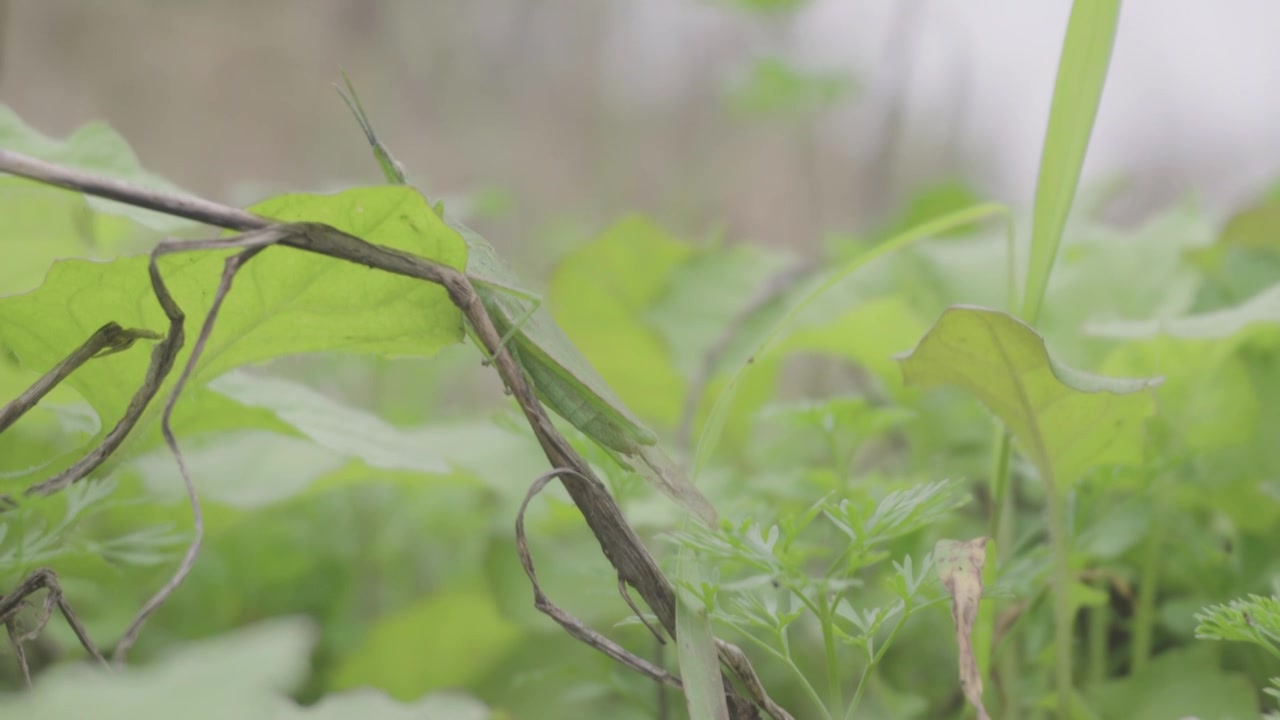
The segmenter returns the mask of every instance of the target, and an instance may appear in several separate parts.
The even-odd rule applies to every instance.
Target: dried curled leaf
[[[985,562],[988,538],[980,537],[969,541],[941,540],[936,544],[934,556],[939,577],[953,599],[952,608],[958,651],[960,684],[966,698],[977,711],[979,720],[990,720],[982,701],[983,685],[971,640],[971,636],[983,590],[982,572]]]

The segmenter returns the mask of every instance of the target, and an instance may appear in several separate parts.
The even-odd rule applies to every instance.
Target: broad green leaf
[[[216,379],[209,385],[212,389],[248,406],[268,409],[311,439],[318,449],[360,459],[369,466],[391,470],[410,470],[432,473],[446,473],[450,467],[443,459],[424,453],[418,437],[385,422],[375,415],[342,404],[305,385],[278,378],[255,375],[244,372],[232,372]]]
[[[30,410],[16,423],[0,434],[0,482],[19,481],[54,464],[61,455],[77,451],[96,436],[103,427],[97,415],[74,390],[64,385],[57,386],[35,407]],[[20,371],[0,358],[0,405],[6,404],[26,390],[41,376],[37,373]]]
[[[278,246],[267,250],[239,273],[198,369],[196,381],[215,377],[235,367],[288,354],[334,349],[390,355],[429,355],[462,338],[461,315],[437,286]],[[57,262],[40,288],[24,295],[0,299],[0,347],[16,355],[25,369],[43,374],[107,321],[161,331],[168,325],[152,293],[145,257],[126,257],[107,263],[73,260]],[[280,219],[325,222],[365,239],[422,255],[458,268],[466,262],[463,241],[436,217],[420,194],[408,188],[377,187],[356,189],[333,195],[286,195],[259,205],[251,210]],[[108,423],[114,423],[142,379],[149,360],[149,349],[140,342],[138,347],[87,363],[67,380]],[[167,284],[187,316],[187,353],[210,305],[222,269],[224,253],[194,252],[165,257],[160,264]]]
[[[1063,231],[1073,202],[1106,77],[1120,11],[1120,0],[1075,0],[1062,49],[1040,164],[1035,203],[1030,260],[1021,316],[1033,325],[1038,320]]]
[[[45,720],[92,717],[101,720],[156,720],[179,717],[195,720],[224,720],[228,718],[270,718],[279,706],[285,693],[295,688],[309,671],[309,653],[314,635],[310,624],[297,618],[266,622],[226,635],[180,647],[157,662],[111,674],[83,663],[58,667],[39,677],[32,693],[0,696],[0,707],[6,716]]]
[[[1040,471],[1048,486],[1064,493],[1087,469],[1100,464],[1127,464],[1140,462],[1143,444],[1143,421],[1154,412],[1154,397],[1147,390],[1159,384],[1161,379],[1120,379],[1097,376],[1071,369],[1052,359],[1042,338],[1026,325],[1006,313],[974,307],[954,307],[946,311],[913,351],[900,358],[905,382],[923,388],[947,385],[960,387],[977,398],[1002,421]]]
[[[691,249],[687,244],[672,237],[644,217],[632,216],[619,221],[590,243],[564,258],[553,274],[547,296],[556,320],[622,401],[642,418],[673,425],[679,416],[684,382],[675,370],[661,336],[644,321],[644,314],[663,292],[668,274],[689,256]]]
[[[73,257],[108,258],[121,242],[129,238],[139,239],[148,234],[126,218],[94,212],[82,196],[23,179],[0,176],[0,256],[5,259],[0,265],[0,297],[25,292],[39,286],[50,266],[55,260]]]
[[[1160,391],[1160,412],[1152,422],[1169,429],[1172,441],[1191,452],[1204,452],[1236,446],[1257,446],[1257,434],[1270,431],[1259,423],[1268,402],[1237,350],[1251,332],[1228,340],[1188,340],[1162,336],[1128,343],[1116,348],[1100,367],[1101,372],[1111,375],[1134,377],[1160,375],[1167,378]]]
[[[304,439],[254,430],[184,439],[182,449],[187,468],[199,487],[203,499],[239,508],[252,508],[283,501],[306,490],[315,480],[342,467],[344,459],[337,451]],[[167,448],[160,448],[130,464],[141,474],[143,484],[152,496],[179,503],[185,495],[173,456]]]
[[[8,106],[0,104],[0,147],[29,155],[45,161],[77,169],[89,171],[151,189],[184,194],[176,185],[142,168],[127,141],[106,123],[96,122],[82,126],[65,140],[55,140],[30,127]],[[99,198],[87,198],[88,205],[98,211],[124,216],[159,231],[168,232],[191,225],[191,221],[125,204]]]
[[[381,688],[400,700],[413,700],[434,689],[465,687],[480,680],[519,640],[522,631],[503,617],[489,594],[475,589],[456,587],[433,595],[418,604],[383,618],[373,627],[359,648],[340,663],[331,682],[337,690],[369,686]]]

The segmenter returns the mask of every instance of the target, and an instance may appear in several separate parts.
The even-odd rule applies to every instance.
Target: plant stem
[[[1014,518],[1010,478],[1011,438],[1001,422],[997,421],[994,426],[996,434],[993,455],[993,472],[991,484],[992,508],[988,534],[996,543],[995,557],[998,569],[1004,559],[1012,555],[1014,532]],[[1016,694],[1012,689],[1020,672],[1016,644],[1010,643],[1005,652],[999,652],[994,645],[991,649],[991,666],[1001,680],[1000,687],[1008,692],[1003,698],[1004,717],[1017,717],[1013,711]],[[998,601],[997,609],[992,618],[992,623],[1007,603]],[[994,630],[991,634],[993,644],[995,636]]]
[[[828,683],[828,714],[833,715],[839,712],[844,705],[835,638],[833,615],[834,611],[825,589],[820,595],[819,605],[821,610],[819,617],[821,623],[826,656]]]
[[[783,663],[796,677],[817,708],[823,713],[823,717],[827,720],[832,720],[832,716],[824,706],[822,698],[796,663],[791,656],[785,628],[778,634],[781,651],[761,640],[734,623],[727,623],[740,635]]]
[[[888,648],[893,642],[896,636],[905,623],[907,617],[911,611],[904,605],[902,614],[887,638],[878,651],[869,654],[868,663],[861,676],[854,696],[844,716],[847,720],[851,720],[860,702],[861,697],[873,670],[879,662]]]
[[[1138,596],[1133,624],[1131,671],[1135,673],[1145,668],[1151,652],[1153,630],[1155,622],[1155,602],[1160,566],[1161,553],[1164,544],[1165,520],[1166,510],[1161,506],[1156,509],[1146,540],[1138,584]],[[1161,493],[1157,492],[1157,497],[1161,497]]]
[[[1061,490],[1052,482],[1047,483],[1049,526],[1053,556],[1054,600],[1055,687],[1057,698],[1058,720],[1068,720],[1072,690],[1073,652],[1072,644],[1074,607],[1071,596],[1070,539],[1067,524],[1065,503]]]
[[[992,498],[992,513],[987,536],[996,541],[998,554],[1003,555],[1011,550],[1006,540],[1011,540],[1013,531],[1012,515],[1005,512],[1009,506],[1009,479],[1011,448],[1010,435],[1006,432],[1002,423],[996,420],[995,427],[996,440],[993,453],[993,473],[991,486]]]

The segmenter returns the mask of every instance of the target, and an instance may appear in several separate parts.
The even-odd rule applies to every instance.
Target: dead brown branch
[[[560,474],[561,481],[600,544],[602,551],[624,581],[638,592],[670,635],[675,635],[675,601],[674,590],[603,485],[583,459],[553,425],[518,364],[501,344],[499,335],[466,275],[449,266],[367,242],[324,225],[308,223],[289,224],[290,233],[276,239],[279,244],[404,276],[416,278],[444,286],[453,304],[461,310],[490,357],[494,358],[497,372],[519,405],[552,467],[573,470]],[[8,151],[0,150],[0,170],[57,186],[235,230],[260,230],[276,224],[271,220],[202,200],[141,188],[49,164]],[[757,707],[725,678],[724,687],[732,719],[759,718]],[[755,673],[743,676],[745,656],[721,647],[721,660],[749,687]],[[153,356],[153,367],[161,350],[159,346]],[[786,715],[773,713],[775,718],[790,718]]]
[[[17,398],[0,409],[0,432],[4,431],[38,403],[45,395],[88,360],[128,349],[139,339],[161,339],[160,335],[145,329],[125,329],[114,322],[108,322],[100,328],[66,358],[43,376]]]
[[[524,517],[529,503],[547,484],[558,477],[576,473],[573,469],[563,468],[550,470],[535,479],[522,502],[516,518],[516,542],[520,560],[534,590],[534,604],[537,609],[550,617],[563,627],[571,636],[596,649],[618,662],[658,682],[681,688],[680,680],[661,668],[631,653],[560,608],[549,600],[543,591],[536,575],[524,528]]]
[[[45,626],[56,606],[90,657],[105,666],[106,662],[75,613],[65,599],[55,573],[46,567],[33,572],[8,594],[0,597],[0,619],[5,625],[26,683],[30,686],[30,674],[23,645],[38,635]],[[46,595],[34,628],[24,633],[19,633],[17,629],[17,615],[27,604],[27,598],[41,590],[46,590]]]

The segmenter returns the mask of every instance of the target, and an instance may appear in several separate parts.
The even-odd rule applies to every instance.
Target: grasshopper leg
[[[541,300],[537,298],[531,297],[529,299],[532,304],[520,317],[516,319],[500,338],[498,345],[494,352],[495,355],[507,347],[509,342],[519,334],[525,324],[541,306]],[[488,366],[493,359],[488,358],[483,361],[483,365]]]

